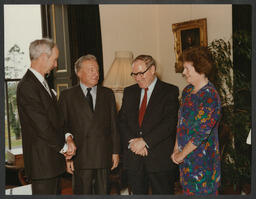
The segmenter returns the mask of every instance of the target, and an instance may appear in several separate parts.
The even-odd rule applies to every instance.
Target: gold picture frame
[[[59,83],[61,84],[57,84],[56,88],[57,86],[57,100],[59,98],[61,91],[67,88],[68,88],[68,83]]]
[[[203,19],[199,19],[187,21],[179,23],[172,24],[172,29],[174,36],[174,49],[176,57],[175,67],[175,71],[176,73],[180,73],[183,71],[183,67],[179,61],[179,58],[183,51],[184,50],[193,46],[207,46],[208,43],[207,38],[207,19],[205,18],[201,18]]]

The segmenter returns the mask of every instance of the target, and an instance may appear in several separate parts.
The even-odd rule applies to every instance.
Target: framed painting
[[[183,71],[183,67],[180,62],[179,59],[180,56],[185,49],[195,46],[207,46],[207,22],[206,18],[201,18],[203,19],[192,20],[179,23],[172,24],[172,29],[174,36],[174,47],[176,59],[175,66],[175,71],[176,73],[180,73]]]

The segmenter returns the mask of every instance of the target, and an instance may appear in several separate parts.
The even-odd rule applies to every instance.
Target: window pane
[[[5,95],[5,149],[9,149],[8,136],[8,126],[7,115],[7,111],[6,96],[6,92],[5,93],[4,97]],[[5,88],[5,92],[6,90]]]
[[[15,148],[22,147],[21,138],[21,133],[20,124],[18,116],[17,104],[16,101],[16,91],[18,82],[8,82],[8,98],[9,104],[8,102],[9,110],[9,119],[11,140],[11,144],[12,148]]]
[[[10,148],[9,145],[8,127],[7,114],[8,112],[9,119],[9,123],[11,148],[20,148],[22,145],[20,125],[18,116],[16,100],[16,90],[18,81],[12,81],[15,79],[21,79],[27,70],[30,66],[29,49],[29,45],[31,41],[42,38],[41,11],[40,5],[4,5],[4,37],[5,75],[5,79],[7,83],[8,89],[7,95],[8,97],[8,110],[7,107],[7,102],[5,98],[5,144],[6,150]]]
[[[21,78],[24,74],[30,65],[29,54],[29,46],[30,42],[34,40],[42,37],[41,14],[40,5],[4,5],[4,25],[5,61],[5,78]]]

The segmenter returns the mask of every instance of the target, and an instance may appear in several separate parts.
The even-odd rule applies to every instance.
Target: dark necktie
[[[139,125],[141,126],[143,119],[146,109],[147,103],[147,92],[148,88],[145,88],[144,97],[143,98],[139,112]]]
[[[92,88],[87,88],[87,93],[86,97],[88,101],[90,107],[92,111],[94,110],[93,107],[93,101],[92,96],[90,92]]]

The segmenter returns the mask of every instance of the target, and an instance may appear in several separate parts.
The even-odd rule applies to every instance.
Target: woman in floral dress
[[[221,114],[220,115],[221,105],[219,96],[213,84],[208,79],[213,67],[210,54],[207,48],[203,47],[194,47],[184,51],[182,55],[182,60],[184,69],[183,73],[189,85],[183,90],[179,112],[178,120],[176,141],[172,156],[171,157],[174,163],[179,164],[180,174],[180,181],[185,195],[217,195],[220,182],[220,159],[218,135],[218,126]]]

